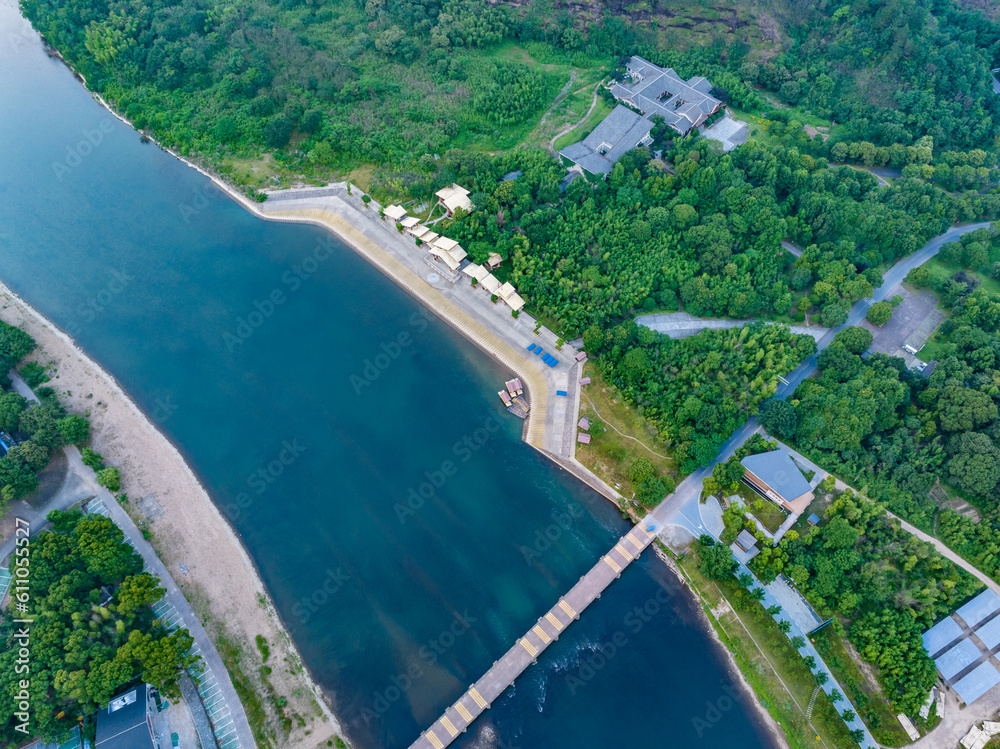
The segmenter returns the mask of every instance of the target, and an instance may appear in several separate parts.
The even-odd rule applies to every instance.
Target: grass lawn
[[[943,262],[940,256],[936,256],[923,265],[929,272],[931,276],[931,281],[928,287],[932,289],[943,283],[961,270],[961,266]],[[948,339],[939,330],[927,341],[925,345],[918,353],[919,358],[924,361],[939,360],[946,355],[944,345]],[[992,278],[987,273],[966,271],[968,276],[979,281],[982,288],[986,289],[991,295],[1000,295],[1000,281]],[[939,308],[948,311],[939,304]]]
[[[742,482],[735,493],[744,500],[750,514],[754,515],[771,533],[775,533],[780,526],[787,518],[788,514],[772,502],[761,497]]]
[[[615,387],[605,383],[596,365],[588,360],[583,373],[592,379],[591,384],[582,388],[580,415],[591,419],[593,440],[589,445],[577,444],[576,457],[580,462],[626,498],[633,496],[634,489],[628,479],[628,468],[636,458],[645,457],[651,461],[659,476],[675,474],[676,468],[670,454],[656,438],[654,428],[629,405]]]
[[[268,189],[273,187],[273,178],[281,176],[281,168],[275,162],[271,154],[266,154],[261,157],[234,157],[226,161],[219,170],[223,173],[233,177],[238,183],[262,189]]]
[[[611,112],[612,108],[607,102],[599,98],[596,106],[591,114],[584,123],[565,135],[556,140],[555,145],[556,152],[561,149],[586,137],[596,126],[601,121]]]
[[[543,107],[519,128],[516,147],[547,148],[552,137],[569,125],[578,121],[589,109],[595,84],[603,78],[608,60],[595,60],[579,55],[569,59],[565,54],[553,53],[540,45],[524,46],[509,44],[487,54],[523,64],[542,73],[557,84],[548,91]],[[503,143],[496,144],[502,149],[510,148],[506,137]],[[564,98],[558,99],[567,83],[569,87]],[[541,59],[533,56],[533,52],[540,53]],[[545,122],[540,122],[547,115]]]
[[[683,572],[702,599],[703,606],[726,647],[732,652],[743,674],[756,693],[762,705],[781,726],[792,749],[801,749],[825,746],[829,749],[855,746],[837,710],[851,709],[844,700],[834,706],[824,692],[819,692],[810,721],[805,718],[805,710],[817,685],[814,677],[790,642],[760,604],[752,601],[734,579],[718,582],[708,580],[700,572],[694,558],[686,558],[679,563]]]
[[[963,269],[960,265],[950,264],[945,263],[940,256],[936,256],[923,265],[930,272],[932,280],[930,285],[932,289]],[[981,271],[966,271],[967,275],[978,280],[983,288],[993,295],[1000,294],[1000,282]]]
[[[784,123],[773,123],[763,114],[757,114],[738,109],[730,106],[734,119],[748,123],[750,130],[750,137],[759,142],[770,145],[787,145],[787,134],[780,137],[773,136],[770,131],[774,124],[784,125]],[[796,107],[782,108],[782,112],[788,112],[790,119],[796,120],[803,125],[803,129],[799,131],[803,143],[810,141],[810,136],[804,131],[804,125],[809,125],[815,128],[823,127],[829,129],[830,121]],[[833,134],[836,128],[821,132],[827,135]]]

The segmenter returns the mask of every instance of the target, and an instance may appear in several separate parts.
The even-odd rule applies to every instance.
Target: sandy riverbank
[[[26,330],[39,345],[30,359],[53,364],[56,373],[50,384],[72,412],[90,414],[93,446],[109,463],[121,469],[124,491],[135,500],[152,493],[166,513],[151,525],[154,547],[217,645],[222,637],[240,649],[243,674],[267,713],[268,729],[274,734],[276,747],[320,747],[340,732],[339,724],[303,664],[244,548],[179,452],[140,410],[115,380],[51,323],[0,282],[1,320]],[[274,669],[268,678],[276,694],[287,699],[286,713],[303,716],[305,728],[295,727],[285,739],[268,688],[260,679],[261,658],[256,646],[256,636],[264,635],[271,649],[269,664]],[[134,519],[144,519],[133,501],[129,507]],[[186,565],[186,575],[178,565]]]

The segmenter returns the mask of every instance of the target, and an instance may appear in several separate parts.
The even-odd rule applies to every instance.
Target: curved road
[[[882,287],[875,290],[871,299],[859,301],[853,306],[845,323],[831,330],[819,340],[816,354],[803,361],[778,387],[774,397],[783,399],[792,394],[801,382],[816,371],[819,352],[829,346],[837,332],[849,326],[859,324],[871,303],[884,300],[912,269],[930,260],[943,245],[956,240],[964,234],[977,229],[990,227],[990,223],[977,223],[953,228],[930,241],[917,252],[901,260],[884,274]],[[658,532],[667,524],[679,525],[688,529],[703,529],[698,508],[698,498],[702,491],[704,479],[710,475],[716,462],[728,460],[735,451],[758,427],[757,417],[752,417],[723,444],[713,464],[699,469],[687,477],[678,488],[644,518],[643,525]],[[939,542],[903,522],[903,528],[932,543],[948,558],[957,562],[956,555]],[[952,708],[949,735],[961,736],[968,728],[965,714],[955,721],[957,710]],[[864,724],[860,724],[865,734],[865,745],[872,747],[878,746]],[[921,746],[940,746],[941,731],[936,731],[931,742]],[[975,569],[975,576],[985,582],[983,573]],[[971,565],[963,562],[962,567],[968,570]],[[987,583],[992,589],[996,584],[991,581]]]
[[[901,282],[912,269],[925,263],[937,254],[943,245],[956,240],[966,233],[991,226],[989,222],[954,227],[928,242],[923,248],[898,262],[884,274],[882,286],[875,290],[871,300],[861,300],[852,307],[847,320],[843,325],[831,329],[818,342],[817,352],[799,365],[778,387],[774,397],[783,399],[792,394],[801,382],[816,371],[819,352],[829,346],[837,332],[849,326],[858,325],[864,318],[870,303],[881,301]],[[678,486],[677,490],[650,512],[648,517],[660,525],[672,522],[671,518],[694,496],[700,495],[704,478],[710,475],[715,463],[726,460],[735,453],[736,448],[758,428],[756,417],[752,417],[723,444],[718,455],[712,465],[701,468],[691,474]]]

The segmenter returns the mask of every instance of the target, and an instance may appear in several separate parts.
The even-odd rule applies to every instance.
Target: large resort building
[[[790,457],[781,449],[744,457],[741,462],[745,470],[744,481],[758,493],[778,505],[785,510],[798,516],[806,509],[814,497],[811,485]]]
[[[651,121],[642,117],[624,106],[619,105],[582,141],[571,145],[559,152],[589,173],[602,175],[610,173],[620,157],[632,149],[653,142],[649,134],[653,126]]]
[[[672,68],[663,69],[640,57],[634,55],[626,66],[625,81],[613,86],[611,91],[615,98],[641,111],[644,117],[651,120],[657,114],[682,137],[686,135],[722,107],[722,102],[711,95],[712,85],[705,77],[693,77],[687,81],[680,78]]]
[[[679,77],[673,69],[663,69],[640,57],[634,55],[627,64],[623,81],[612,86],[611,92],[620,103],[584,140],[564,148],[559,154],[575,164],[573,169],[596,175],[608,175],[622,155],[637,147],[650,144],[654,117],[658,116],[680,136],[687,136],[695,127],[701,127],[708,118],[723,108],[722,102],[711,95],[712,85],[705,77],[693,77],[686,81]],[[743,131],[715,139],[723,142],[724,150],[730,150],[745,141],[745,126],[738,122],[734,129]]]

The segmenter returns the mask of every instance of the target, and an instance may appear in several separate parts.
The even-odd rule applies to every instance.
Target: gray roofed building
[[[626,107],[619,105],[583,140],[563,149],[560,154],[592,174],[601,175],[610,173],[618,159],[627,152],[641,145],[648,145],[652,140],[648,133],[654,125],[651,121],[640,116]]]
[[[744,480],[761,494],[790,512],[801,514],[814,497],[811,486],[788,454],[780,449],[744,457],[741,462],[746,470]]]
[[[148,692],[146,683],[142,683],[111,699],[107,707],[98,712],[96,723],[96,749],[155,749],[147,699]]]
[[[938,670],[946,680],[951,680],[967,669],[982,657],[982,653],[975,643],[969,639],[963,639],[935,659],[935,663]]]
[[[736,541],[737,544],[746,551],[753,547],[757,543],[757,539],[748,531],[744,529],[738,535]]]
[[[925,649],[931,657],[942,654],[944,650],[963,634],[963,630],[952,617],[948,616],[925,632],[922,636]]]
[[[624,82],[612,86],[611,92],[616,98],[637,108],[649,119],[656,115],[663,117],[664,121],[682,135],[686,135],[722,106],[722,102],[711,96],[712,85],[706,78],[698,76],[685,81],[671,68],[663,69],[640,57],[634,55],[626,65],[627,74]]]
[[[960,680],[954,683],[952,687],[962,701],[968,706],[1000,682],[1000,674],[992,663],[987,661],[982,663]]]
[[[727,115],[702,131],[704,137],[721,143],[723,152],[728,152],[748,141],[749,129],[746,123],[735,120]]]
[[[742,564],[747,564],[760,553],[760,549],[756,547],[757,540],[748,530],[742,530],[735,541],[730,545],[730,549],[736,559]]]

